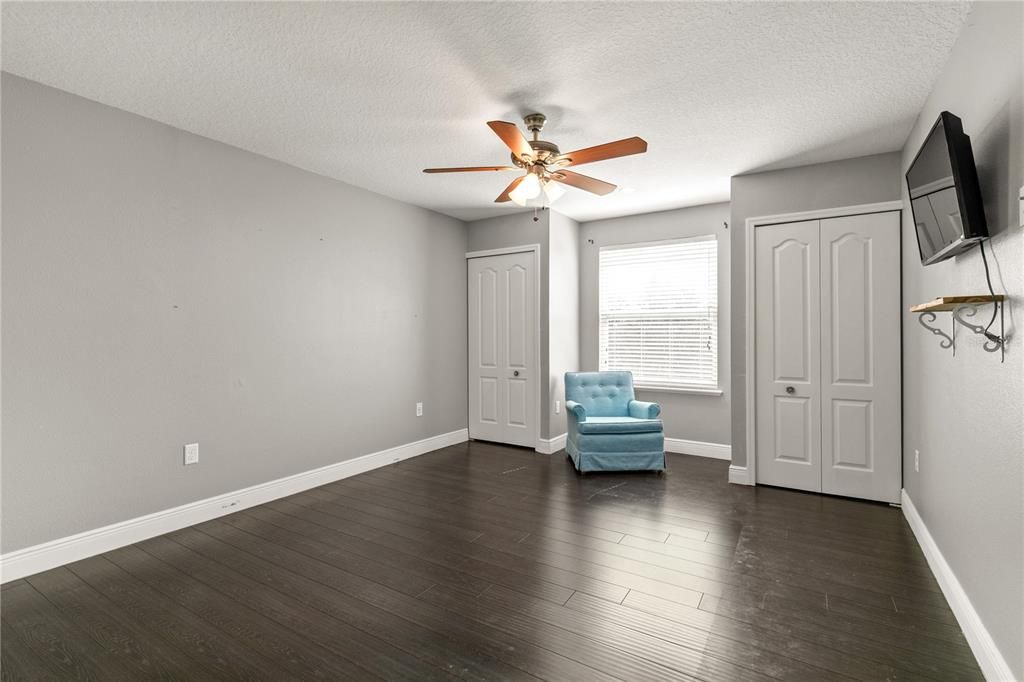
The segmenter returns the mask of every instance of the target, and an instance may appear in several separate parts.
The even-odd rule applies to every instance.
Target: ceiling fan
[[[515,124],[502,121],[491,121],[486,123],[510,149],[513,166],[499,166],[436,168],[423,169],[425,173],[436,173],[525,170],[525,174],[513,180],[495,200],[496,203],[512,202],[522,206],[540,207],[549,205],[564,193],[564,184],[599,195],[606,195],[615,190],[615,185],[584,175],[567,170],[568,167],[646,152],[648,143],[640,137],[633,137],[565,153],[552,143],[538,138],[547,118],[538,112],[524,117],[525,126],[532,134],[533,140],[527,140]]]

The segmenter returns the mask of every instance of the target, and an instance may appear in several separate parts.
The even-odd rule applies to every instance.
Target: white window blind
[[[599,259],[599,361],[601,370],[630,370],[638,386],[673,388],[718,388],[717,240],[713,235],[683,240],[601,248]]]

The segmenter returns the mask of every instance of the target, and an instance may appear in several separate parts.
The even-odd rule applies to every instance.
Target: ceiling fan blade
[[[606,195],[612,192],[616,189],[615,185],[587,176],[570,171],[564,170],[557,170],[550,174],[551,179],[564,184],[569,185],[599,195]]]
[[[500,121],[489,121],[487,124],[519,159],[525,156],[533,157],[533,149],[516,125],[512,123]]]
[[[647,152],[647,142],[639,137],[632,137],[616,141],[566,153],[560,155],[559,162],[568,161],[567,163],[562,163],[563,166],[574,166],[619,157]]]
[[[513,166],[485,166],[483,167],[463,167],[441,168],[428,168],[423,170],[424,173],[444,173],[467,172],[490,171],[496,171],[519,170],[519,169]]]
[[[509,195],[523,180],[526,176],[520,176],[513,180],[499,196],[495,199],[495,203],[501,203],[511,201]]]

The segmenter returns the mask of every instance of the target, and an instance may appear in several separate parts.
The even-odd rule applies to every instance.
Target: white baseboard
[[[904,515],[915,536],[940,587],[953,612],[986,679],[993,681],[1010,681],[1015,679],[1008,663],[999,651],[995,643],[927,528],[905,489],[901,492],[901,504]]]
[[[728,481],[733,484],[753,486],[755,483],[750,477],[750,469],[746,466],[730,465],[728,477]]]
[[[567,436],[568,435],[564,433],[551,439],[546,439],[540,438],[535,451],[545,454],[552,454],[565,448]]]
[[[228,514],[365,472],[468,440],[468,429],[462,429],[391,448],[213,497],[11,552],[0,556],[0,582],[7,582]]]
[[[665,437],[665,449],[667,452],[691,455],[726,460],[731,460],[731,446],[727,444],[722,444]]]

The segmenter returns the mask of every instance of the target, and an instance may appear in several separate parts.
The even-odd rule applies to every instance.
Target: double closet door
[[[888,212],[756,227],[755,236],[756,479],[758,483],[881,501],[898,502],[901,482],[900,273],[899,212]]]
[[[537,348],[537,267],[534,251],[468,258],[469,432],[470,438],[486,440],[535,448],[537,443],[539,420],[537,405],[540,375]]]

